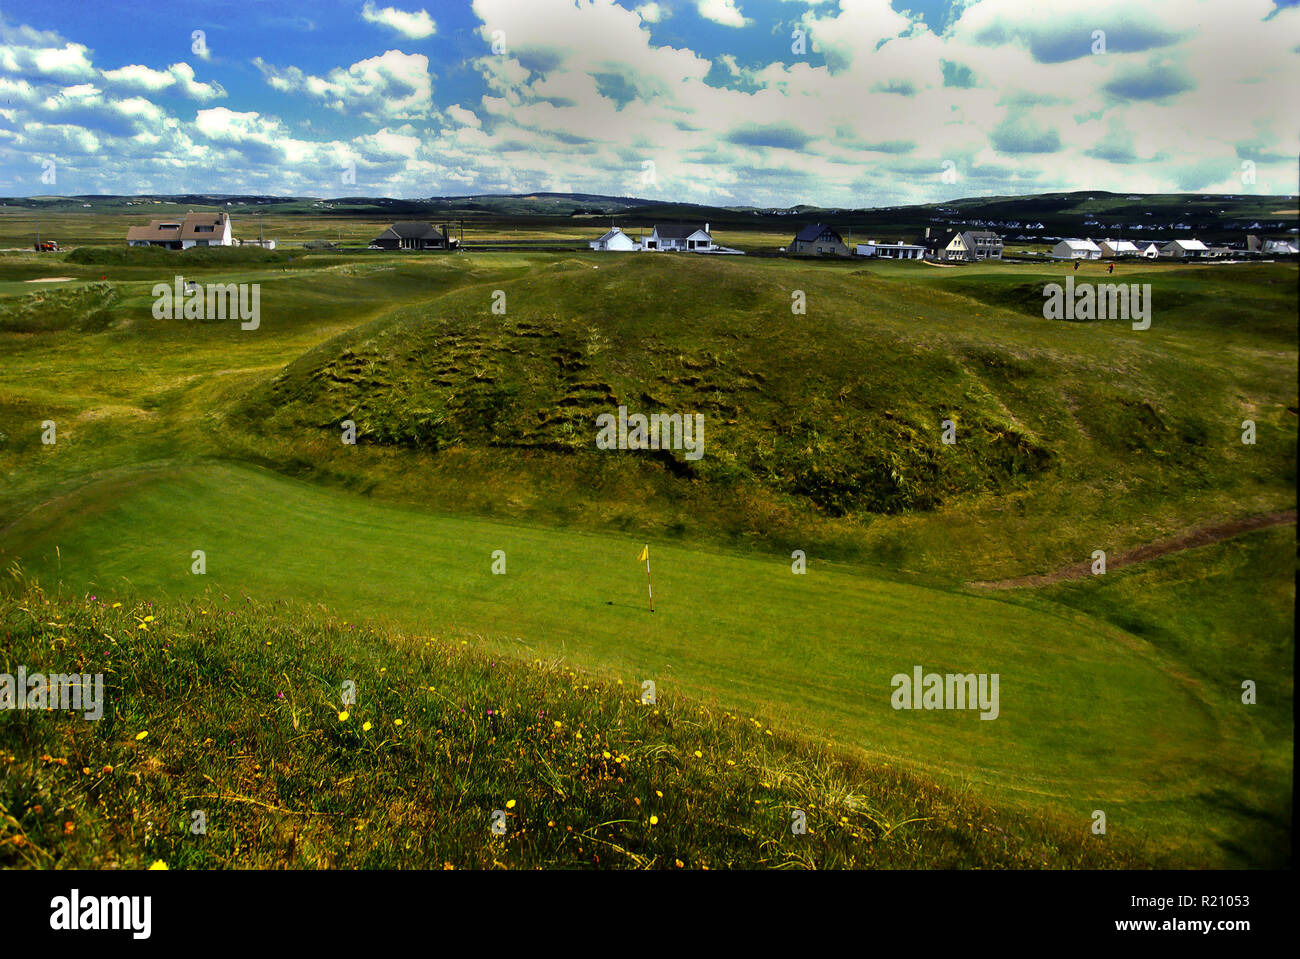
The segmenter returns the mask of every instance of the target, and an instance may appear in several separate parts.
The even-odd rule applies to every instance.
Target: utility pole
[[[40,251],[39,222],[39,218],[38,215],[34,215],[35,231],[35,245],[34,249],[38,252]]]

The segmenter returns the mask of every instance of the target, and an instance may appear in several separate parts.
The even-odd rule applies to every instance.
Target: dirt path
[[[1296,523],[1297,510],[1285,510],[1196,528],[1170,539],[1148,544],[1123,553],[1107,557],[1107,569],[1111,570],[1151,560],[1175,552],[1207,545],[1245,533],[1277,525]],[[998,581],[978,581],[967,584],[972,587],[987,589],[1006,589],[1044,586],[1064,581],[1081,579],[1091,575],[1091,561],[1085,561],[1050,573],[1029,575]]]

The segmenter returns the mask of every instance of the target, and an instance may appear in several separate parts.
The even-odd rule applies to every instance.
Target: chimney
[[[930,237],[931,232],[931,228],[927,226],[925,229],[925,235],[926,239],[929,239]]]
[[[709,229],[710,225],[707,221],[704,228],[704,232],[709,233]]]

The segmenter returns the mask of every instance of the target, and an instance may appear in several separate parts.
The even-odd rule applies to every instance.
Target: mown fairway
[[[1115,277],[1156,286],[1153,328],[1143,335],[1116,321],[1070,325],[1041,319],[1041,285],[1064,269],[1006,264],[964,270],[728,259],[475,254],[456,257],[318,257],[182,267],[197,279],[262,283],[263,328],[152,319],[149,289],[178,271],[171,262],[89,264],[16,256],[0,264],[6,312],[0,316],[0,559],[77,591],[161,601],[210,589],[323,604],[342,617],[372,617],[509,651],[545,650],[591,668],[732,704],[974,788],[1015,809],[1047,804],[1088,822],[1094,808],[1187,865],[1273,863],[1290,828],[1293,529],[1270,530],[1078,583],[993,596],[965,588],[965,582],[1042,571],[1201,524],[1294,505],[1296,353],[1294,266],[1174,270],[1125,266]],[[705,409],[711,445],[696,472],[590,450],[591,418],[614,398],[650,409]],[[999,673],[1001,714],[892,711],[890,677],[918,665],[937,672]],[[88,303],[65,298],[19,305],[20,281],[52,274],[107,286]],[[650,540],[658,613],[649,614],[637,550]],[[952,413],[966,432],[949,454],[938,440],[939,420]],[[355,417],[362,444],[342,447],[337,423]],[[1260,682],[1260,705],[1240,706],[1241,680]],[[808,575],[791,575],[791,548],[809,551]],[[1240,444],[1240,422],[1258,420],[1259,445]],[[39,444],[42,420],[59,422],[59,444]],[[511,297],[506,318],[489,312],[494,289]],[[790,290],[808,294],[808,315],[790,314]],[[190,575],[192,550],[207,552],[207,576]],[[507,574],[490,573],[496,549],[506,552]]]

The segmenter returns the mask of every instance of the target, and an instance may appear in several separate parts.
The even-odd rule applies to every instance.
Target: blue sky
[[[205,192],[413,197],[490,192],[580,192],[657,197],[723,204],[872,206],[979,195],[1086,189],[1146,192],[1296,193],[1300,147],[1300,8],[1295,0],[1099,0],[1086,4],[1041,0],[388,0],[293,2],[201,0],[169,4],[49,0],[0,6],[0,195]]]

